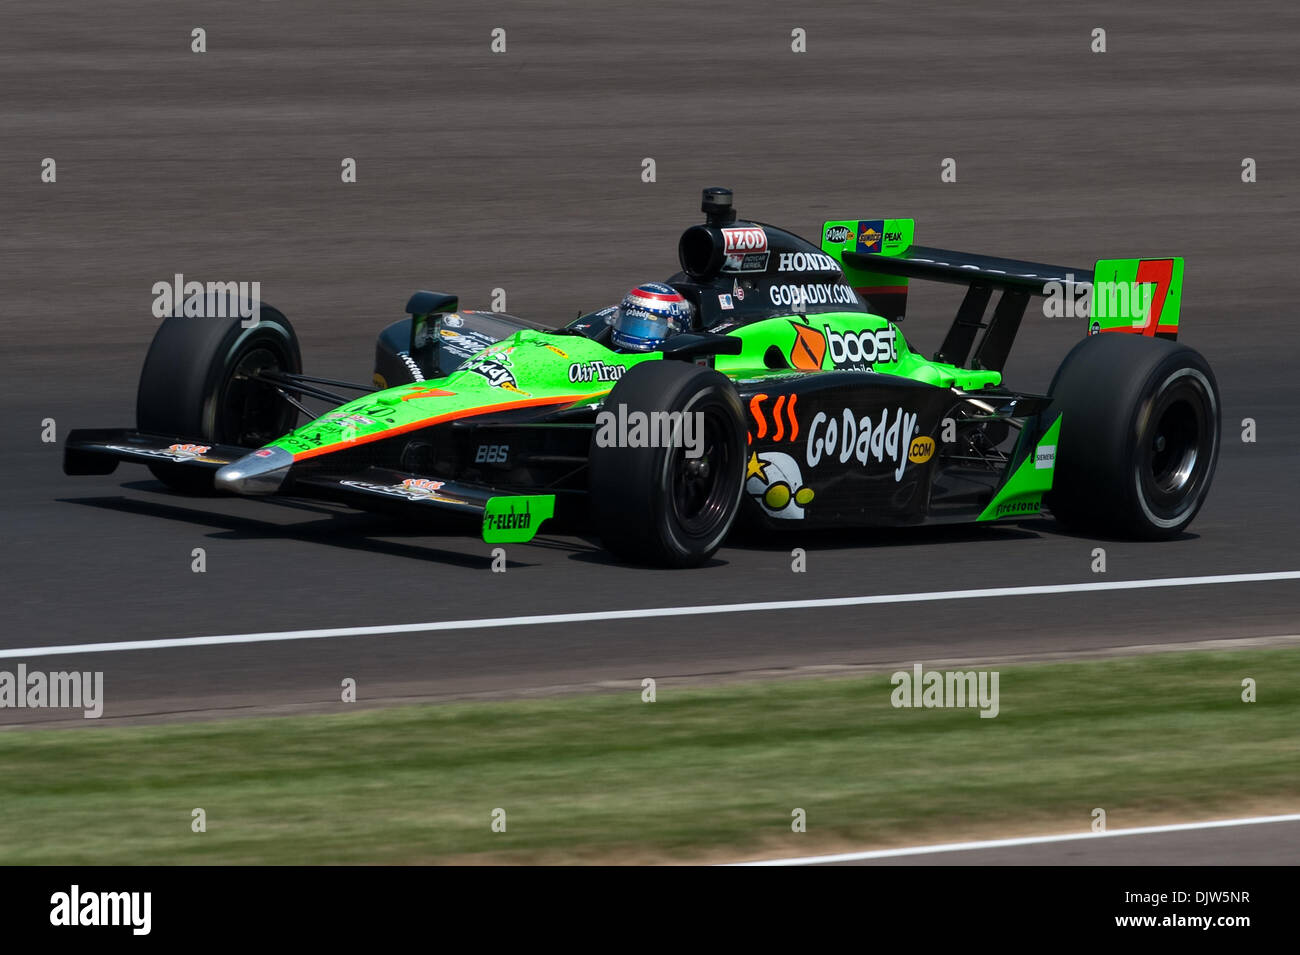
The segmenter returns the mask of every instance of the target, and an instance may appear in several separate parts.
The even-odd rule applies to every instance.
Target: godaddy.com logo
[[[261,289],[259,281],[247,282],[210,282],[186,281],[181,273],[176,273],[171,282],[161,281],[152,284],[153,297],[152,314],[159,319],[175,316],[202,318],[240,318],[242,327],[253,327],[260,318]]]
[[[922,664],[916,663],[911,671],[897,671],[891,675],[891,683],[895,688],[891,693],[891,705],[896,708],[980,708],[980,718],[996,718],[999,711],[999,671],[923,671]]]
[[[651,448],[686,448],[686,458],[699,458],[703,455],[704,417],[702,412],[630,411],[621,402],[615,411],[603,410],[597,414],[595,439],[598,447]]]

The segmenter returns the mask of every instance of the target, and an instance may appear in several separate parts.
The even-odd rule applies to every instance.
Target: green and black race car
[[[1198,513],[1213,476],[1220,440],[1219,396],[1213,373],[1200,353],[1176,343],[1183,263],[1179,258],[1100,261],[1093,270],[1064,268],[916,246],[909,218],[824,222],[819,246],[772,225],[737,220],[729,189],[704,192],[705,223],[687,227],[678,244],[681,271],[667,280],[670,293],[689,302],[689,321],[650,352],[618,347],[607,308],[552,331],[506,314],[461,310],[455,296],[421,291],[409,299],[407,317],[379,333],[373,387],[303,375],[296,333],[282,312],[262,303],[246,322],[209,291],[161,322],[141,373],[135,430],[74,430],[66,442],[64,468],[67,474],[108,474],[123,460],[148,464],[157,478],[182,492],[328,497],[365,509],[398,509],[474,520],[488,542],[530,541],[544,521],[594,529],[611,552],[635,562],[684,567],[707,561],[739,520],[772,532],[799,527],[879,527],[1019,519],[1048,508],[1059,523],[1089,532],[1151,539],[1178,536]],[[1030,299],[1054,296],[1089,318],[1088,334],[1065,356],[1046,396],[1007,388],[1001,372]],[[939,351],[930,359],[912,350],[900,329],[913,278],[959,283],[969,287]],[[318,416],[303,401],[332,405]]]

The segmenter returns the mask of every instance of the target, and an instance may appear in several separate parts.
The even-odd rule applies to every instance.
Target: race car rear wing
[[[1176,338],[1181,301],[1183,262],[1182,258],[1098,260],[1093,269],[1073,268],[914,245],[914,222],[909,218],[826,222],[823,226],[822,250],[840,261],[847,279],[872,312],[898,322],[905,317],[908,282],[912,278],[965,285],[969,288],[935,359],[962,367],[1002,370],[1031,297],[1042,296],[1044,317],[1087,318],[1088,333],[1123,332]],[[983,321],[993,290],[1002,292],[990,319]],[[980,330],[985,331],[976,347],[975,339]]]

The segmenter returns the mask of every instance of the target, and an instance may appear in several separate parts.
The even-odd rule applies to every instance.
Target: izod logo
[[[922,436],[914,439],[909,448],[908,460],[913,463],[921,464],[927,461],[933,456],[935,449],[935,442],[932,437]]]

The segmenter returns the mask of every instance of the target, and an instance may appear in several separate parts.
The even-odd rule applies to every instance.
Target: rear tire
[[[1206,360],[1196,350],[1166,340],[1122,333],[1102,333],[1081,341],[1062,362],[1050,389],[1054,401],[1045,420],[1063,413],[1053,489],[1047,497],[1047,505],[1062,526],[1082,532],[1100,531],[1121,537],[1153,540],[1176,537],[1187,528],[1202,506],[1215,470],[1220,442],[1220,399],[1215,377]]]
[[[266,369],[295,373],[301,372],[301,358],[296,334],[286,317],[272,306],[260,305],[260,322],[246,329],[238,318],[168,316],[162,323],[154,337],[142,369],[137,396],[137,430],[191,442],[198,441],[256,449],[293,429],[298,411],[270,386],[248,380],[251,373]],[[149,470],[168,487],[188,493],[211,493],[213,473],[177,464],[152,463]]]
[[[590,482],[591,512],[608,551],[629,562],[671,567],[697,566],[711,557],[726,538],[736,518],[744,486],[746,431],[741,403],[729,379],[714,370],[674,360],[656,360],[634,366],[620,380],[604,403],[604,410],[618,414],[621,404],[628,414],[664,412],[702,415],[702,454],[691,459],[680,441],[676,447],[601,447],[599,422],[590,447]]]

